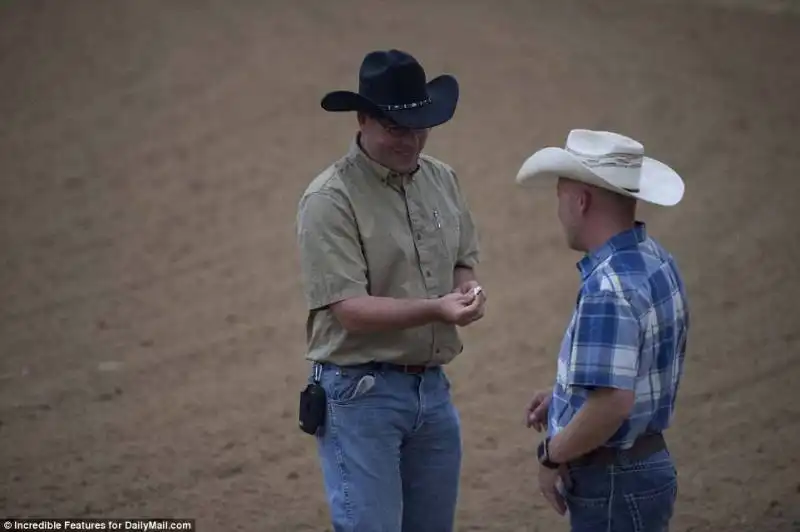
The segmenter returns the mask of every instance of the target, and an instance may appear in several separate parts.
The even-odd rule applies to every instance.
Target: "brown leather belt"
[[[415,374],[421,374],[430,369],[435,369],[435,366],[415,365],[407,365],[387,363],[376,363],[376,366],[383,369],[388,369],[394,371],[398,371],[402,373]]]
[[[622,449],[610,447],[601,447],[594,450],[571,462],[570,466],[582,466],[597,465],[606,466],[618,463],[621,458],[634,461],[643,459],[653,454],[666,448],[666,442],[661,432],[642,435],[634,442],[633,446],[627,449]]]
[[[367,362],[346,366],[342,366],[343,369],[350,368],[354,368],[373,369],[377,371],[385,370],[418,375],[430,370],[438,369],[441,366],[411,365],[397,364],[385,362]]]

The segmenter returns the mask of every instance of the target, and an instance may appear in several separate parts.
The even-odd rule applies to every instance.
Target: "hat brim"
[[[684,193],[685,185],[679,174],[667,165],[651,157],[644,157],[638,192],[630,191],[615,185],[593,172],[576,157],[562,148],[548,147],[536,152],[523,162],[516,177],[516,183],[526,187],[549,182],[560,177],[576,180],[612,191],[622,195],[633,197],[647,202],[663,206],[673,206],[680,202]]]
[[[450,120],[454,115],[459,97],[459,86],[457,80],[451,75],[440,75],[430,81],[427,85],[427,89],[431,102],[421,107],[392,111],[382,110],[376,103],[357,93],[345,90],[334,91],[325,95],[321,101],[321,106],[325,111],[336,112],[363,111],[386,117],[401,126],[416,129],[426,129],[440,125]]]

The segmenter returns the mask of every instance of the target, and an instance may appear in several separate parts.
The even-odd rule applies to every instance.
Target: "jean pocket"
[[[668,530],[668,525],[672,516],[677,495],[677,478],[673,478],[660,487],[636,493],[624,495],[630,512],[634,532],[659,532]]]
[[[604,512],[608,507],[609,501],[609,497],[601,497],[593,498],[583,497],[576,495],[571,490],[567,489],[564,492],[565,500],[575,507],[587,510],[596,509],[602,509]]]
[[[348,369],[340,371],[334,371],[327,375],[323,376],[323,385],[326,389],[329,401],[334,404],[341,405],[345,405],[352,404],[357,401],[372,394],[377,383],[379,375],[377,372],[367,370],[361,371]]]
[[[604,530],[607,526],[609,514],[609,498],[605,497],[591,498],[578,496],[569,490],[565,490],[564,495],[570,521],[571,530],[577,532],[584,532],[600,530]]]

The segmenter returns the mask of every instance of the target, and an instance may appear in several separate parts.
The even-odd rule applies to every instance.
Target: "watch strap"
[[[549,450],[550,436],[541,441],[537,449],[537,458],[541,465],[550,469],[557,469],[561,466],[551,460],[550,461]]]

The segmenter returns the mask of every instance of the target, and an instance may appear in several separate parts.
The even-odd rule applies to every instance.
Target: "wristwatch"
[[[561,465],[550,460],[549,449],[550,437],[546,437],[545,439],[541,441],[537,449],[537,458],[541,465],[550,469],[558,469]]]

